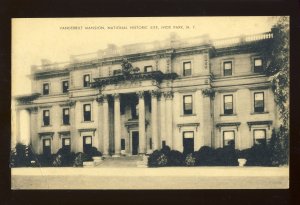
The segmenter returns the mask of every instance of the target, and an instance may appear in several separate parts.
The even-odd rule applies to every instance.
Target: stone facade
[[[130,155],[150,153],[156,149],[160,149],[163,145],[167,145],[176,150],[183,151],[197,150],[203,146],[209,146],[215,148],[226,146],[229,141],[234,144],[236,149],[245,149],[251,147],[254,143],[266,141],[271,137],[272,128],[278,126],[278,118],[276,106],[268,77],[262,73],[266,60],[260,48],[273,41],[273,32],[258,34],[260,35],[212,41],[206,37],[185,40],[177,39],[162,43],[156,43],[153,48],[149,50],[142,44],[132,46],[114,47],[98,52],[98,57],[93,60],[81,61],[73,57],[70,63],[61,67],[54,64],[45,64],[38,68],[32,67],[32,96],[17,96],[17,120],[20,115],[26,115],[28,122],[18,122],[17,140],[23,135],[30,138],[30,142],[35,152],[40,154],[46,151],[55,153],[63,146],[70,146],[70,151],[77,152],[84,152],[86,147],[94,146],[105,155],[119,156],[123,154]],[[23,132],[20,127],[25,123],[30,127],[29,131]],[[129,73],[124,73],[125,67],[129,66]]]

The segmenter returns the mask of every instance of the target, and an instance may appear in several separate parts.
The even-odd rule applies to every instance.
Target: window
[[[233,114],[233,95],[224,95],[224,114]]]
[[[62,138],[62,149],[66,151],[66,152],[70,152],[70,148],[71,144],[70,142],[70,138]]]
[[[64,125],[68,125],[69,123],[69,108],[64,108],[63,111],[63,123]]]
[[[257,129],[259,130],[254,130],[254,145],[266,145],[266,130],[262,129]]]
[[[49,110],[44,110],[43,113],[43,125],[45,126],[49,126],[50,124],[50,114]]]
[[[84,104],[83,107],[84,121],[91,121],[91,105],[89,104]]]
[[[113,75],[117,75],[122,73],[121,69],[117,69],[119,70],[113,70]]]
[[[187,114],[191,114],[193,113],[192,106],[192,95],[186,95],[188,96],[184,96],[183,99],[183,106],[185,116]]]
[[[121,139],[121,150],[125,150],[125,139]]]
[[[233,131],[224,131],[223,134],[223,147],[228,146],[232,146],[234,149],[235,145],[235,132]]]
[[[231,76],[232,74],[232,61],[225,61],[227,62],[223,62],[223,66],[224,76]]]
[[[63,81],[62,84],[62,89],[63,93],[67,93],[69,88],[69,82],[67,81]]]
[[[258,93],[254,93],[254,112],[264,112],[264,93],[262,92],[256,92]]]
[[[87,153],[91,150],[92,146],[92,136],[83,136],[83,152],[86,153]]]
[[[144,68],[144,72],[149,72],[153,71],[153,70],[152,66],[145,66]]]
[[[254,71],[255,73],[259,73],[263,71],[262,63],[263,65],[263,63],[261,58],[254,58]]]
[[[184,62],[183,65],[183,75],[186,76],[191,76],[191,62]]]
[[[49,83],[44,83],[43,86],[43,95],[48,95],[49,93]]]
[[[90,76],[91,75],[88,74],[84,75],[83,80],[83,87],[89,87],[90,81]]]

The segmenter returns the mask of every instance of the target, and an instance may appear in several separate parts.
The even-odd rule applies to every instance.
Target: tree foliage
[[[266,73],[270,77],[272,85],[272,89],[274,94],[274,99],[278,107],[280,118],[282,121],[282,123],[279,130],[273,132],[271,141],[273,160],[274,164],[288,164],[289,136],[289,69],[289,38],[290,34],[289,21],[289,17],[283,17],[278,18],[278,21],[272,29],[273,33],[273,40],[271,44],[266,48],[265,56],[267,60],[267,64]]]
[[[272,42],[265,52],[267,63],[266,73],[270,76],[272,84],[272,89],[274,93],[275,101],[278,106],[283,126],[288,129],[289,125],[289,35],[290,31],[289,26],[289,18],[284,16],[279,18],[278,22],[276,24],[272,29],[274,37]]]

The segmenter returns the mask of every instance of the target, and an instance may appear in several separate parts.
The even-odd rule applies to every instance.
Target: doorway
[[[51,140],[49,139],[43,139],[43,155],[47,156],[51,156]]]
[[[64,150],[68,153],[70,153],[70,138],[62,138],[62,146],[63,150]]]
[[[186,154],[193,153],[194,151],[194,132],[190,131],[186,132],[183,132],[183,149],[184,147],[183,153]]]
[[[91,150],[92,146],[92,136],[83,136],[83,152],[86,153],[87,153]]]
[[[136,155],[138,154],[139,140],[139,132],[137,131],[133,131],[132,134],[132,155]]]

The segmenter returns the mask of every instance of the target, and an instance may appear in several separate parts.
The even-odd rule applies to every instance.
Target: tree
[[[281,120],[282,120],[282,124],[285,128],[289,128],[289,32],[290,34],[289,25],[289,17],[280,17],[277,23],[272,29],[274,37],[272,42],[265,52],[267,61],[266,74],[270,77],[272,84],[272,88],[275,97],[275,101],[278,106]]]
[[[278,18],[278,21],[272,29],[274,37],[272,43],[266,48],[265,57],[267,60],[266,74],[270,77],[272,85],[272,89],[274,94],[274,99],[278,107],[280,118],[282,121],[282,123],[279,130],[274,132],[272,136],[271,142],[273,157],[273,161],[277,162],[275,164],[288,164],[289,136],[289,35],[290,31],[289,26],[289,17],[283,17]]]

